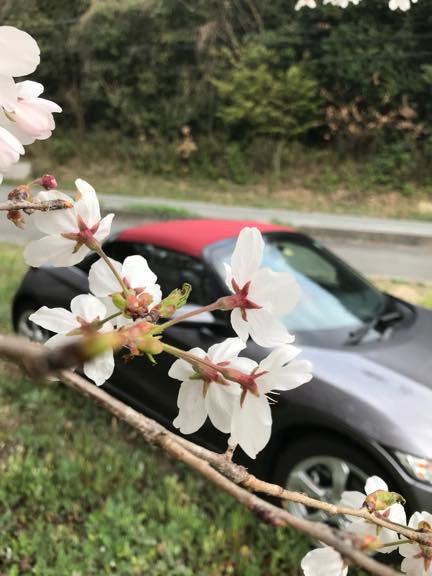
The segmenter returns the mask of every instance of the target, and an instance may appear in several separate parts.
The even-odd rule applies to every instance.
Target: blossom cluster
[[[408,540],[402,540],[396,532],[388,528],[383,528],[364,519],[353,516],[347,516],[347,523],[346,530],[363,538],[365,550],[387,554],[398,550],[403,559],[400,570],[409,576],[432,576],[432,547],[424,546]],[[394,492],[390,492],[386,483],[380,478],[372,475],[365,484],[365,493],[354,491],[343,492],[340,506],[356,509],[367,508],[378,518],[387,520],[397,525],[406,526],[407,522],[405,511],[402,504],[403,498]],[[349,567],[338,552],[330,547],[325,546],[311,551],[303,558],[301,565],[305,576],[346,576]],[[411,517],[408,524],[409,528],[432,534],[432,515],[427,512],[415,512]]]
[[[33,143],[36,139],[43,140],[49,138],[55,126],[53,113],[61,112],[61,108],[53,102],[40,97],[44,89],[43,85],[37,82],[27,80],[16,83],[14,78],[26,76],[34,72],[40,61],[40,52],[36,41],[27,33],[11,26],[0,26],[0,183],[4,172],[19,160],[20,156],[25,153],[24,146]]]
[[[257,228],[245,228],[240,234],[231,259],[231,265],[226,264],[226,281],[230,294],[213,303],[213,309],[231,311],[232,326],[237,336],[215,345],[207,351],[198,348],[188,351],[172,349],[166,344],[165,351],[178,357],[168,374],[181,382],[178,399],[179,414],[173,423],[185,434],[197,432],[208,417],[215,427],[230,435],[230,445],[240,445],[252,459],[263,449],[270,439],[272,420],[270,402],[270,394],[294,389],[312,378],[310,362],[298,358],[300,350],[292,345],[294,338],[280,319],[298,303],[299,288],[291,275],[261,267],[265,243]],[[159,320],[173,315],[179,307],[171,294],[164,299],[156,276],[141,255],[129,256],[121,263],[106,257],[100,243],[109,235],[113,214],[101,218],[99,203],[94,188],[79,178],[76,182],[78,193],[75,199],[57,190],[43,191],[37,197],[41,200],[65,199],[72,207],[55,213],[39,212],[33,215],[35,225],[46,236],[30,243],[25,249],[24,258],[29,265],[36,267],[46,264],[53,266],[69,266],[79,263],[92,249],[102,256],[89,270],[89,294],[76,296],[72,301],[70,310],[42,307],[29,319],[54,334],[47,342],[47,346],[57,347],[90,334],[111,332],[115,329],[123,335],[122,342],[133,356],[144,352],[154,355],[162,351],[161,335],[165,327]],[[101,386],[111,375],[114,368],[113,349],[84,363],[83,370],[88,378]],[[250,336],[259,346],[274,348],[260,363],[239,355],[245,348]]]
[[[397,10],[406,11],[410,9],[412,4],[417,3],[417,0],[388,0],[388,7],[393,11]],[[351,4],[358,5],[361,0],[322,0],[323,5],[330,5],[335,6],[341,8],[347,8]],[[297,0],[295,6],[295,10],[299,10],[305,7],[312,9],[317,8],[317,0]]]

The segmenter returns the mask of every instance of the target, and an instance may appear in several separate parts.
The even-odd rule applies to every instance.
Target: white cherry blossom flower
[[[18,161],[20,156],[25,152],[21,143],[9,132],[4,128],[0,126],[0,184],[3,179],[3,174],[10,166]]]
[[[330,547],[326,546],[325,547],[314,549],[305,555],[301,562],[301,567],[305,576],[346,576],[348,569],[341,556],[337,551]]]
[[[316,8],[317,4],[316,5],[316,0],[298,0],[296,4],[295,5],[295,9],[296,11],[301,9],[305,7],[312,9]]]
[[[432,551],[431,547],[421,545],[414,542],[413,543],[401,544],[399,547],[399,552],[404,558],[401,565],[401,570],[409,576],[432,576]],[[415,512],[411,517],[407,526],[415,530],[420,528],[424,531],[432,532],[432,514],[424,511],[422,512]]]
[[[348,516],[349,524],[346,529],[359,534],[377,537],[384,544],[397,541],[399,537],[397,533],[389,529],[377,526],[363,519],[352,516]],[[368,478],[365,485],[365,493],[354,491],[344,491],[339,505],[354,508],[361,508],[367,496],[378,490],[388,491],[388,486],[382,479],[377,476],[373,476]],[[381,516],[392,522],[405,525],[406,523],[406,515],[403,506],[399,503],[395,503],[383,511],[379,511]],[[398,545],[393,546],[387,546],[377,550],[382,553],[389,553],[397,549]]]
[[[215,427],[226,434],[230,431],[232,413],[235,399],[240,397],[240,386],[236,383],[221,384],[217,381],[218,373],[214,372],[214,381],[210,370],[202,374],[194,369],[191,364],[179,358],[172,365],[168,372],[169,376],[182,382],[177,401],[179,412],[173,423],[183,434],[190,434],[196,432],[205,422],[208,416]],[[245,347],[244,342],[238,338],[230,338],[223,342],[210,347],[207,353],[199,348],[190,349],[190,353],[202,359],[208,358],[215,364],[224,363],[224,366],[229,366],[232,362]]]
[[[50,308],[43,306],[29,317],[31,321],[48,330],[55,333],[45,344],[52,348],[63,346],[80,337],[76,330],[85,330],[88,324],[103,320],[106,316],[106,306],[94,296],[89,294],[82,294],[75,297],[71,302],[70,311],[63,308]],[[85,362],[83,366],[84,374],[99,386],[103,384],[112,374],[114,367],[114,359],[112,350],[108,350],[89,361]],[[112,324],[108,321],[103,324],[99,331],[106,332],[113,329]]]
[[[38,267],[44,264],[49,264],[53,266],[72,266],[81,261],[90,251],[90,246],[95,239],[99,243],[105,239],[110,232],[112,220],[115,215],[110,214],[101,219],[99,203],[94,188],[83,180],[79,179],[75,181],[78,192],[73,208],[46,213],[39,211],[32,216],[35,226],[47,235],[41,239],[29,243],[24,252],[24,257],[28,265]],[[60,198],[71,201],[70,197],[57,191],[43,191],[37,196],[41,200],[49,200]]]
[[[10,109],[15,104],[17,96],[15,84],[13,78],[27,75],[33,72],[40,62],[40,51],[36,42],[28,33],[11,26],[0,26],[0,106]]]
[[[395,11],[395,10],[408,11],[411,7],[411,3],[415,3],[418,1],[416,0],[389,0],[389,6],[390,10]]]
[[[311,380],[312,365],[309,361],[302,359],[296,359],[301,350],[293,346],[289,345],[275,349],[263,360],[258,364],[254,361],[247,358],[236,358],[231,363],[232,367],[242,371],[250,376],[256,388],[249,384],[251,391],[243,392],[239,401],[235,401],[231,424],[231,433],[230,444],[234,445],[238,444],[249,457],[254,458],[267,444],[271,436],[272,416],[268,395],[273,391],[290,391]]]
[[[268,268],[260,268],[263,256],[264,242],[261,234],[257,228],[246,227],[240,232],[231,260],[231,266],[225,264],[226,272],[226,283],[234,295],[225,298],[228,309],[232,309],[231,316],[231,322],[236,334],[246,342],[249,335],[258,344],[265,347],[274,347],[293,342],[295,337],[290,334],[280,319],[292,310],[299,300],[300,291],[298,285],[291,274],[283,272],[276,272]]]
[[[157,277],[149,267],[146,259],[139,255],[134,255],[126,258],[122,264],[116,260],[110,259],[112,264],[130,291],[129,295],[125,303],[124,311],[126,315],[115,320],[117,325],[123,325],[144,316],[156,305],[162,300],[162,293],[160,287],[157,283]],[[118,281],[102,258],[91,266],[89,274],[89,286],[92,293],[101,298],[110,297],[109,302],[112,304],[111,297],[121,291]],[[112,305],[111,308],[113,312],[119,310]]]
[[[53,113],[58,113],[63,110],[58,105],[51,101],[39,97],[42,93],[44,89],[43,85],[39,83],[31,81],[26,81],[16,84],[16,102],[10,105],[0,119],[0,124],[15,136],[22,144],[27,145],[33,143],[36,139],[43,140],[50,137],[55,127]]]

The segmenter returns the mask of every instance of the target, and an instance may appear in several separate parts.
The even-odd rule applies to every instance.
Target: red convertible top
[[[279,225],[250,221],[227,220],[213,219],[199,219],[197,220],[177,220],[138,226],[125,230],[118,235],[117,239],[121,241],[144,243],[148,243],[185,253],[195,257],[201,256],[203,249],[208,245],[227,238],[236,237],[244,227],[256,227],[262,232],[293,232],[291,228]]]

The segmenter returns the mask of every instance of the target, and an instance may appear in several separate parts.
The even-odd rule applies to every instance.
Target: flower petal
[[[78,191],[77,200],[75,205],[77,213],[80,215],[89,228],[100,222],[101,218],[99,203],[95,190],[89,183],[81,179],[76,179],[75,184]]]
[[[344,564],[344,562],[340,554],[332,548],[325,546],[325,547],[314,549],[304,556],[301,562],[301,567],[305,576],[346,576],[348,569]]]
[[[243,287],[247,282],[251,280],[253,275],[257,272],[262,260],[264,246],[264,242],[260,231],[256,228],[251,228],[247,227],[242,229],[238,237],[231,259],[231,263],[232,273],[234,278],[240,287]]]
[[[358,491],[343,491],[341,499],[339,503],[340,506],[358,509],[362,507],[366,497],[365,494]]]
[[[229,361],[238,356],[239,353],[246,348],[246,345],[242,339],[234,337],[235,338],[229,338],[222,342],[214,345],[209,348],[208,353],[209,358],[216,364],[225,361]]]
[[[232,386],[225,386],[215,383],[211,383],[205,397],[205,406],[209,417],[214,427],[224,433],[230,433],[231,419],[234,407],[234,402],[239,400],[237,396],[228,390]]]
[[[100,222],[98,229],[94,235],[95,239],[101,242],[110,234],[112,222],[114,215],[115,214],[111,213],[104,217]]]
[[[74,265],[81,261],[90,251],[86,246],[82,245],[77,252],[73,253],[75,243],[59,235],[51,235],[29,243],[24,250],[24,258],[27,264],[31,266],[38,267],[47,264],[54,266],[64,267]]]
[[[295,360],[288,365],[268,373],[258,378],[257,382],[264,394],[271,390],[290,391],[308,382],[312,379],[312,364],[303,358],[302,360]]]
[[[249,296],[250,300],[264,307],[277,316],[283,316],[292,311],[299,301],[300,297],[300,289],[298,284],[293,275],[287,272],[276,272],[268,268],[264,268],[257,271],[251,279],[251,283],[249,291]]]
[[[150,268],[145,258],[139,255],[135,255],[125,258],[122,268],[122,276],[127,278],[131,287],[134,288],[145,288],[153,286],[157,281],[157,276]]]
[[[0,75],[0,106],[8,110],[12,110],[16,103],[17,99],[17,92],[16,85],[12,77],[7,75]],[[0,69],[1,67],[1,59],[0,61]]]
[[[290,362],[300,354],[301,350],[293,345],[287,345],[276,348],[270,352],[270,354],[260,362],[259,367],[260,367],[259,371],[265,370],[266,371],[270,371],[278,369]]]
[[[272,417],[270,407],[265,396],[257,397],[249,393],[246,394],[242,407],[239,401],[235,402],[231,426],[231,443],[239,444],[243,450],[249,457],[254,459],[259,452],[266,446],[271,436]]]
[[[179,409],[179,413],[173,422],[174,426],[180,429],[183,434],[190,434],[196,432],[204,423],[207,417],[205,406],[203,391],[203,386],[201,381],[193,380],[187,380],[181,384],[177,402]]]
[[[32,216],[32,220],[37,228],[44,233],[54,235],[65,233],[75,233],[79,231],[74,207],[60,210],[46,212],[38,211]],[[71,198],[65,194],[57,191],[45,191],[39,193],[36,198],[40,201],[47,201],[59,199],[66,200],[70,202],[73,202]]]
[[[89,289],[95,296],[102,297],[107,297],[122,290],[112,271],[108,266],[105,261],[101,258],[94,263],[90,268],[89,275]],[[110,258],[109,260],[121,277],[122,266],[121,263]]]
[[[232,310],[230,318],[232,327],[239,337],[245,342],[247,341],[249,334],[249,327],[247,322],[242,318],[240,309],[236,308]]]
[[[80,294],[71,300],[71,312],[75,317],[79,317],[88,322],[92,322],[96,319],[102,320],[106,315],[106,306],[97,298],[90,294]]]
[[[191,365],[186,361],[181,359],[177,359],[171,366],[168,372],[168,374],[171,378],[183,381],[187,380],[192,377],[195,373]]]
[[[113,350],[107,350],[84,364],[83,367],[84,374],[98,386],[101,386],[105,381],[109,379],[113,372],[115,363],[114,362]]]
[[[61,334],[65,334],[73,330],[79,326],[79,324],[76,320],[71,312],[63,308],[49,308],[44,306],[29,316],[29,319],[43,328],[55,333]]]
[[[276,347],[292,343],[294,340],[294,336],[290,334],[284,324],[273,315],[265,309],[253,309],[251,310],[247,310],[247,321],[251,338],[259,345],[265,347]]]
[[[40,51],[36,41],[28,33],[11,26],[0,26],[0,74],[8,76],[18,77],[30,74],[35,70],[40,61]]]
[[[420,557],[420,558],[407,557],[402,561],[401,566],[401,571],[411,576],[425,576],[430,573],[424,570],[424,559]]]
[[[380,477],[376,476],[372,476],[367,479],[365,486],[365,493],[368,495],[378,490],[381,490],[388,491],[388,487],[387,485]]]

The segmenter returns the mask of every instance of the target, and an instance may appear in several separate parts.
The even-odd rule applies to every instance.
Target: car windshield
[[[265,244],[263,266],[278,272],[292,272],[301,288],[301,300],[292,312],[285,317],[284,321],[289,329],[295,331],[324,330],[354,328],[371,321],[384,310],[386,303],[386,296],[374,287],[370,283],[318,243],[304,237],[291,235],[293,236],[264,236]],[[213,246],[210,257],[219,275],[224,278],[224,263],[229,263],[235,243],[230,239]]]

